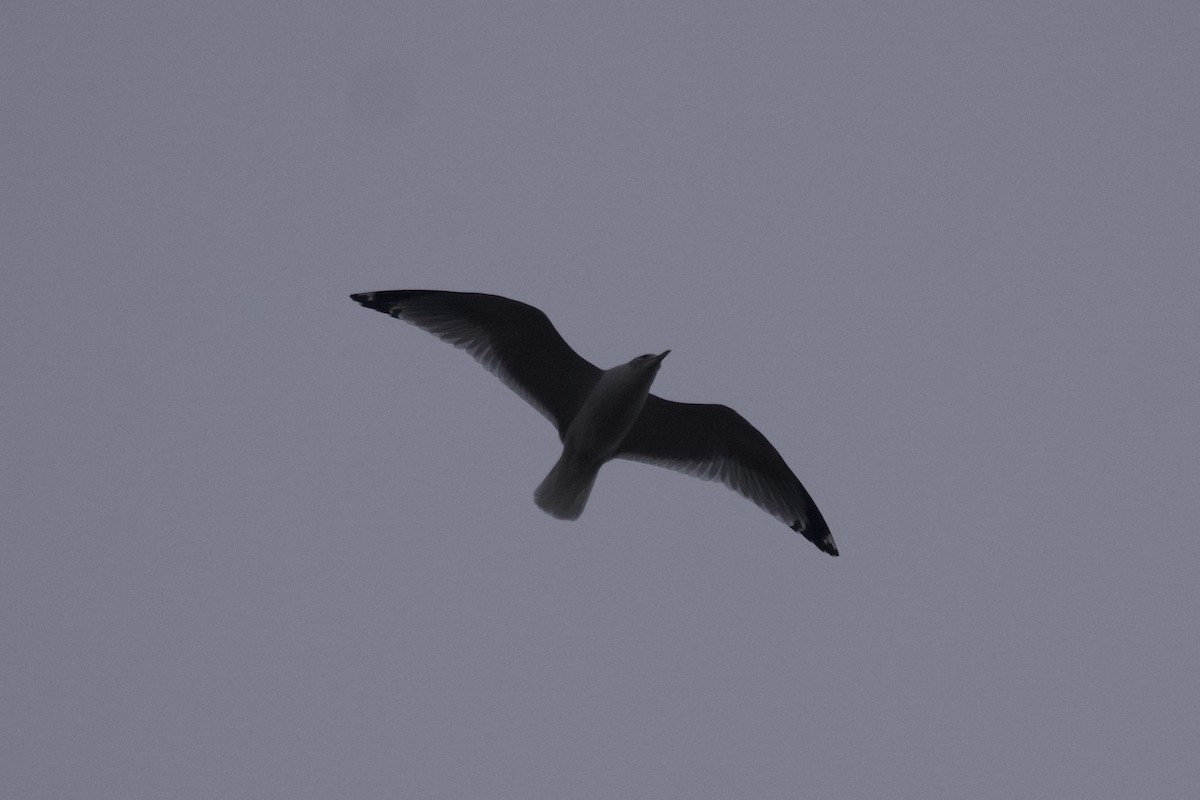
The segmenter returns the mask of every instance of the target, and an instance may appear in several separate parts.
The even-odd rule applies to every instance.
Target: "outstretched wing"
[[[351,298],[364,306],[413,324],[466,351],[552,422],[562,436],[600,375],[601,370],[578,355],[560,336],[546,315],[535,307],[503,297],[488,294],[417,290],[394,290],[352,294]]]
[[[682,403],[666,400],[651,394],[634,426],[623,441],[616,457],[655,464],[708,480],[720,481],[803,535],[824,552],[837,557],[838,550],[823,517],[807,491],[765,436],[734,410],[723,405]]]

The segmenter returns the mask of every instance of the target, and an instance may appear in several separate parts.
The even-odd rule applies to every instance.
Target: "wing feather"
[[[732,408],[715,404],[690,404],[666,400],[650,394],[640,416],[620,447],[617,457],[654,464],[704,479],[722,482],[807,538],[823,551],[836,556],[838,551],[827,525],[811,496],[766,437]]]
[[[352,294],[351,298],[366,307],[415,325],[464,350],[553,423],[562,436],[600,375],[601,370],[578,355],[563,339],[543,312],[530,305],[496,295],[422,290],[394,290]]]

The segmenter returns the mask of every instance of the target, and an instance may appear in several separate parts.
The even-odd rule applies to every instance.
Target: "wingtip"
[[[826,527],[820,541],[815,544],[823,551],[834,557],[839,556],[839,551],[831,534]]]
[[[392,316],[396,316],[395,312],[397,307],[393,292],[379,292],[374,291],[350,294],[350,298],[366,308],[388,314]]]
[[[831,534],[826,530],[823,536],[818,539],[810,537],[804,529],[804,524],[801,520],[789,526],[794,531],[803,535],[811,541],[820,550],[834,557],[839,557],[839,552]]]
[[[818,547],[821,551],[826,553],[834,557],[838,557],[839,553],[838,549],[831,535],[827,533],[824,537],[819,540],[813,540],[813,544]]]

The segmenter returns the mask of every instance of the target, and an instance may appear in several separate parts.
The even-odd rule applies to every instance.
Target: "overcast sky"
[[[66,3],[13,1],[0,5],[0,231],[3,240],[0,556],[0,795],[15,798],[901,798],[1184,798],[1200,791],[1200,38],[1197,3],[536,2]],[[540,306],[579,353],[602,367],[670,348],[655,393],[734,406],[771,439],[816,498],[843,554],[835,560],[724,487],[629,461],[606,466],[581,521],[561,523],[536,509],[531,494],[559,453],[554,428],[472,360],[426,333],[353,304],[351,291],[437,288],[498,293]]]

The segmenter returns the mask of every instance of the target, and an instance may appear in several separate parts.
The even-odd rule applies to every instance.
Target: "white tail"
[[[601,464],[584,460],[564,449],[563,453],[534,493],[535,502],[543,511],[559,519],[575,520],[582,514]]]

